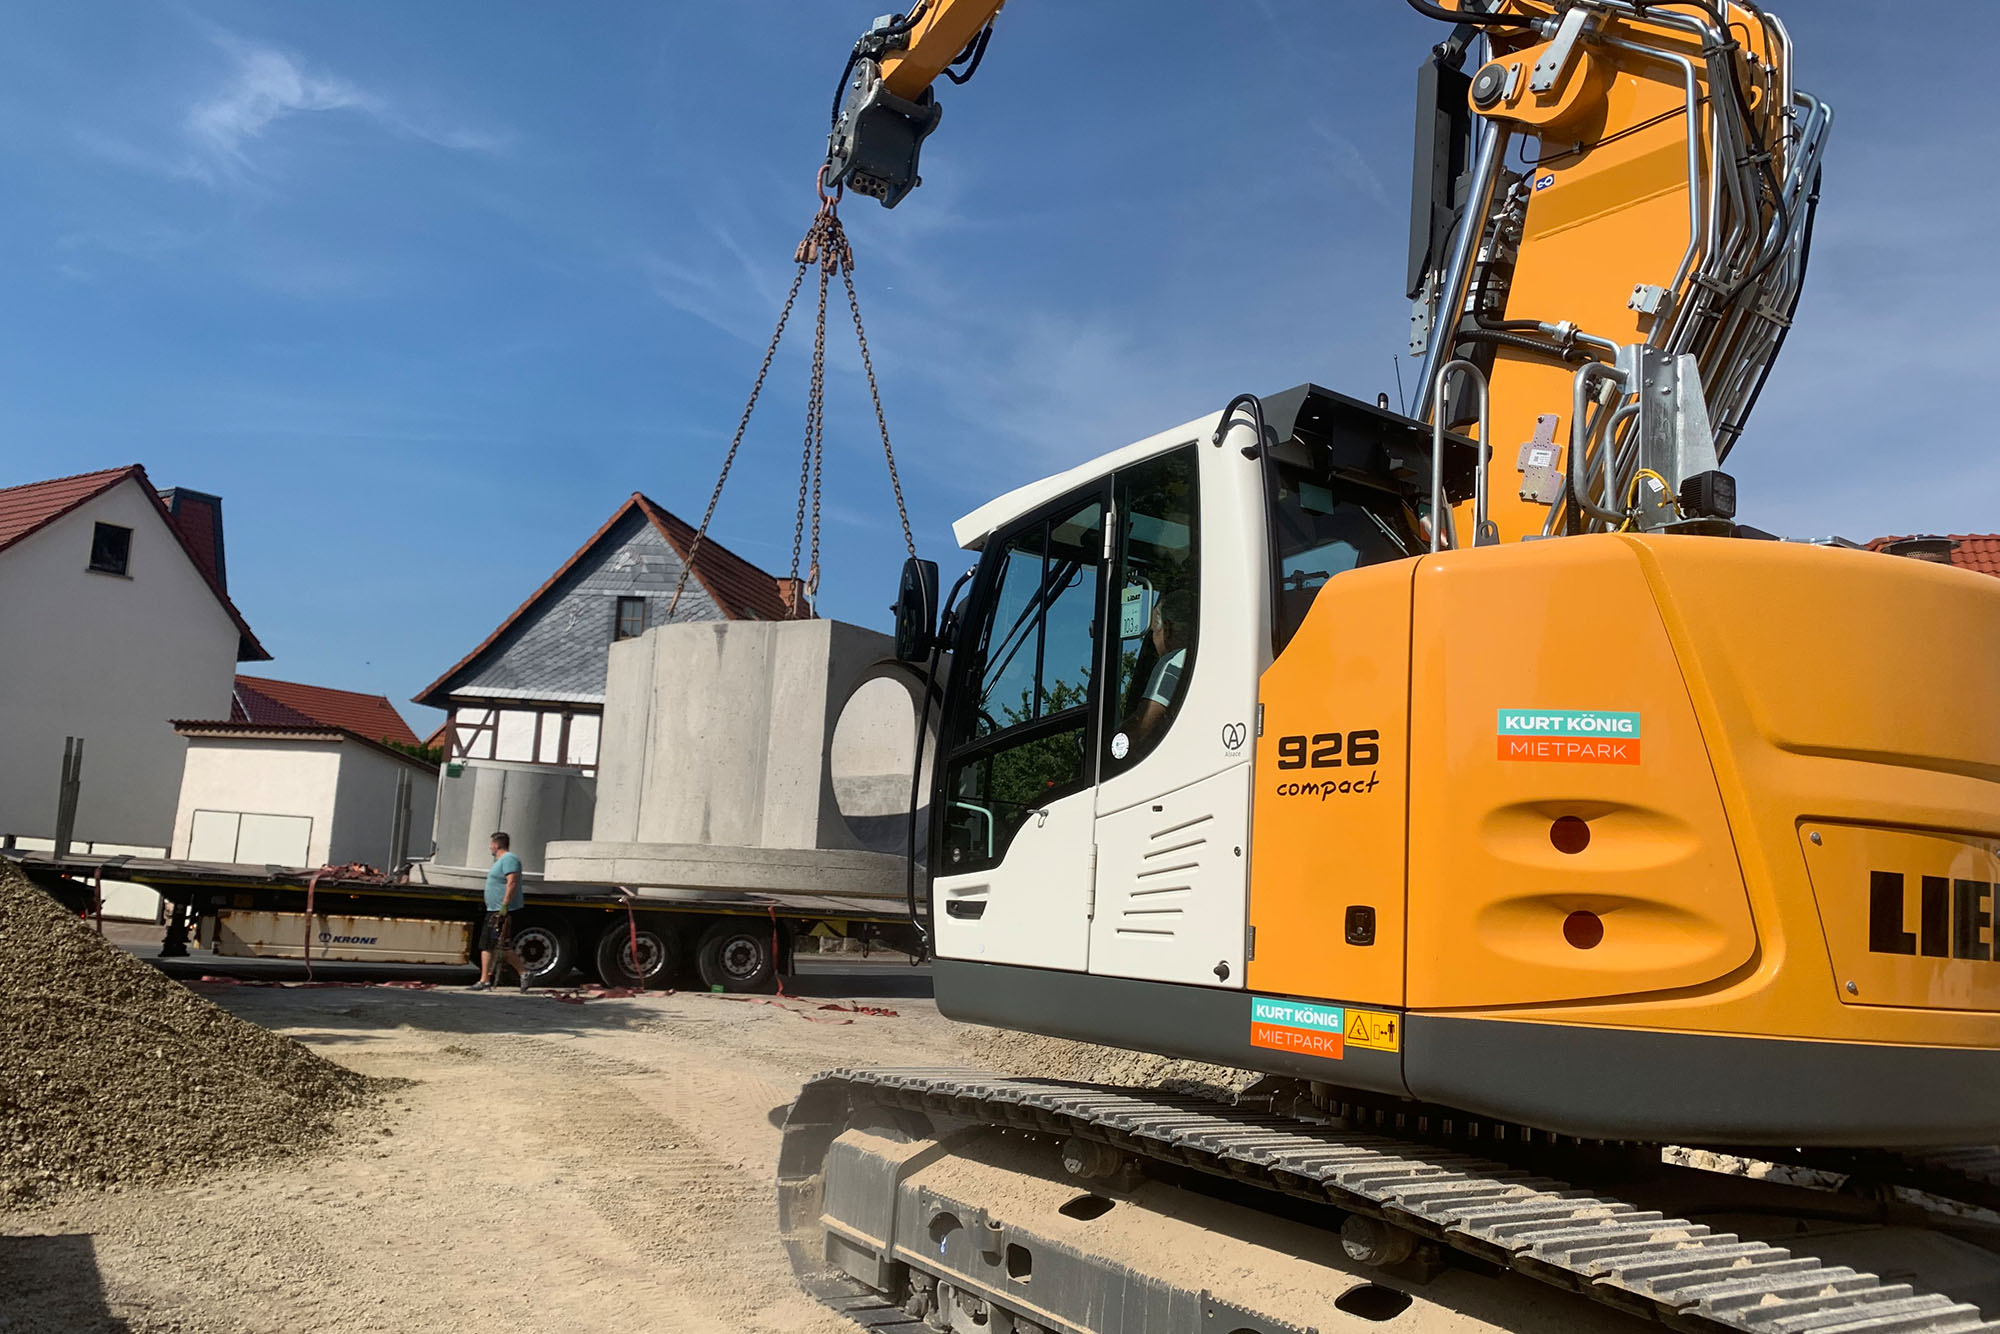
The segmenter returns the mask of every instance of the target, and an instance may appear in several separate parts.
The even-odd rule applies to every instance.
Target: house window
[[[97,522],[94,531],[89,570],[118,575],[127,575],[132,531],[127,527]]]
[[[636,637],[646,629],[646,605],[644,597],[622,597],[617,598],[614,640],[623,640]]]

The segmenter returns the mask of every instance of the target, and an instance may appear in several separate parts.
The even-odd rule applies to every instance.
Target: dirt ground
[[[1127,1081],[1233,1082],[1232,1072],[954,1024],[937,1015],[925,969],[839,957],[807,963],[795,998],[734,998],[696,993],[563,1003],[543,995],[387,986],[302,988],[191,982],[192,990],[375,1081],[381,1096],[346,1118],[328,1146],[252,1167],[205,1161],[191,1126],[185,1183],[129,1183],[0,1213],[0,1334],[310,1334],[317,1331],[554,1334],[633,1328],[689,1334],[842,1334],[856,1329],[797,1290],[775,1234],[774,1169],[783,1115],[806,1077],[838,1064],[951,1065]],[[150,956],[155,932],[113,928],[129,947]],[[231,965],[254,975],[297,976],[292,966]],[[851,1004],[894,1014],[819,1008]]]
[[[271,1169],[205,1164],[195,1182],[71,1195],[49,1206],[0,1215],[0,1331],[133,1331],[137,1334],[508,1329],[511,1334],[626,1328],[742,1332],[852,1330],[796,1290],[774,1236],[772,1175],[783,1112],[806,1076],[839,1062],[970,1062],[964,1035],[923,998],[878,995],[922,986],[907,968],[860,963],[848,977],[817,977],[815,991],[860,991],[895,1017],[818,1011],[823,999],[758,1003],[696,993],[567,1004],[529,994],[376,988],[288,989],[196,985],[197,991],[366,1075],[401,1081],[375,1109],[353,1115],[331,1149]]]
[[[837,958],[808,963],[791,999],[682,994],[563,1003],[543,995],[384,986],[307,988],[191,983],[194,991],[387,1087],[319,1149],[249,1167],[204,1162],[190,1133],[190,1180],[69,1193],[53,1203],[0,1212],[0,1334],[317,1334],[321,1331],[548,1334],[639,1328],[685,1334],[851,1334],[856,1329],[797,1290],[775,1232],[774,1170],[783,1115],[806,1077],[839,1064],[948,1065],[1129,1082],[1235,1083],[1233,1072],[955,1024],[936,1013],[926,972],[898,963]],[[1537,1315],[1526,1329],[1600,1330],[1601,1313],[1576,1311],[1583,1324]],[[1448,1318],[1412,1326],[1438,1334],[1474,1327]],[[296,969],[253,964],[242,972],[296,976]],[[893,1015],[820,1008],[831,1003],[894,1011]],[[1528,1307],[1571,1300],[1534,1290]]]
[[[372,1080],[380,1096],[345,1114],[329,1144],[252,1166],[205,1158],[198,1126],[188,1127],[184,1181],[125,1183],[0,1212],[0,1334],[315,1334],[319,1331],[550,1334],[638,1328],[688,1334],[843,1334],[854,1329],[797,1290],[775,1235],[773,1175],[782,1118],[804,1078],[838,1064],[953,1065],[1125,1082],[1234,1082],[1230,1072],[958,1025],[937,1015],[926,973],[899,963],[836,958],[809,962],[792,999],[670,994],[567,1004],[540,994],[387,987],[290,988],[193,982],[195,992]],[[1434,1334],[1471,1327],[1547,1330],[1622,1329],[1634,1323],[1516,1279],[1475,1279],[1474,1303],[1393,1324]],[[894,1014],[819,1007],[855,1003]],[[129,945],[151,935],[124,928]]]

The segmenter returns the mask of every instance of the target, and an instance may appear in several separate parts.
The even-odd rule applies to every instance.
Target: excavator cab
[[[1246,404],[1250,412],[1174,430],[999,499],[959,523],[959,538],[982,555],[960,610],[940,732],[932,928],[939,957],[1241,988],[1249,944],[1244,926],[1251,785],[1249,763],[1257,748],[1258,680],[1328,582],[1349,571],[1408,559],[1428,548],[1428,526],[1475,493],[1479,452],[1470,441],[1310,384]]]

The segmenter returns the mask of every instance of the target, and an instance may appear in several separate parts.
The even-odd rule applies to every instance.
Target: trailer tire
[[[697,950],[696,964],[702,981],[711,988],[731,993],[763,993],[775,990],[778,972],[773,926],[753,919],[741,921],[725,920],[715,923],[703,934]]]
[[[559,985],[575,967],[577,952],[576,934],[571,924],[558,917],[523,913],[513,924],[510,944],[527,967],[529,986],[542,987]],[[473,964],[478,965],[477,941],[473,949]]]
[[[622,913],[614,914],[596,942],[595,962],[598,978],[607,987],[667,989],[671,985],[680,955],[680,938],[671,926],[655,920],[640,919],[636,924],[637,944],[644,975],[635,967],[632,952],[634,926]]]

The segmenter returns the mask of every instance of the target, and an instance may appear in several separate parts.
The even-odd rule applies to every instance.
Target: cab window
[[[1276,649],[1281,652],[1302,623],[1320,589],[1336,575],[1352,569],[1418,554],[1423,548],[1414,516],[1406,504],[1389,494],[1293,463],[1268,458],[1275,592],[1273,627]]]
[[[986,557],[984,615],[964,630],[962,707],[952,722],[952,757],[947,768],[940,874],[980,870],[1001,861],[1016,831],[1037,808],[1088,783],[1100,568],[1103,545],[1103,503],[1100,496],[1062,507],[1020,529]]]
[[[1118,473],[1114,483],[1117,547],[1112,596],[1107,607],[1113,668],[1113,720],[1107,731],[1104,759],[1107,775],[1131,767],[1158,745],[1185,695],[1194,660],[1199,614],[1197,455],[1190,445]]]

